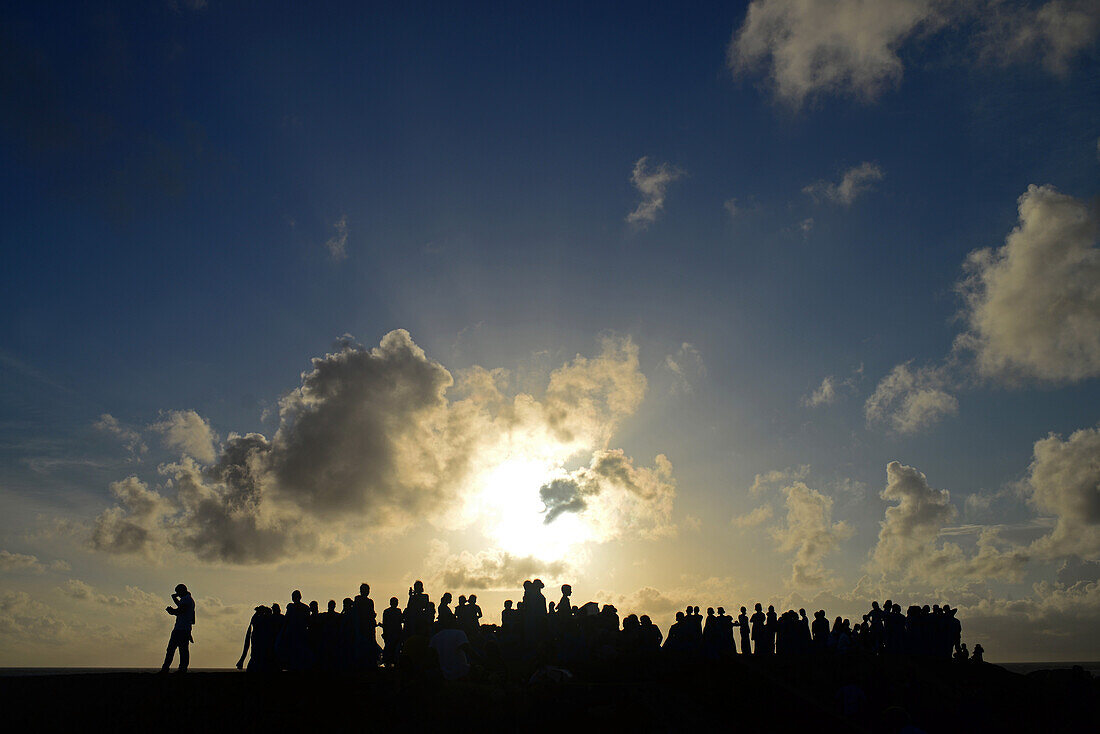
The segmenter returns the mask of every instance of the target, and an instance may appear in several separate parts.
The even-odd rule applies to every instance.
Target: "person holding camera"
[[[179,665],[178,672],[182,673],[186,672],[189,664],[189,644],[193,641],[191,633],[195,620],[195,603],[190,593],[183,583],[177,585],[171,597],[176,607],[166,607],[167,613],[176,617],[175,623],[170,639],[161,672],[167,673],[172,663],[175,651],[179,649]]]

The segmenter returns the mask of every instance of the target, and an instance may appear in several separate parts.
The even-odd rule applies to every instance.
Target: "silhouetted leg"
[[[173,629],[167,649],[165,659],[162,668],[163,671],[167,671],[170,667],[174,657],[175,652],[178,646],[178,640],[176,632]],[[181,660],[183,656],[181,651]]]
[[[182,672],[187,670],[189,665],[189,653],[190,635],[186,633],[182,633],[178,645],[180,661],[178,671]]]

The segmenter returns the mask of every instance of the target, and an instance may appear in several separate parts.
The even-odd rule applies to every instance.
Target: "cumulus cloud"
[[[871,101],[900,82],[904,66],[898,55],[899,47],[922,28],[936,26],[941,19],[936,8],[943,4],[932,0],[834,0],[828,3],[809,0],[754,0],[749,6],[744,22],[734,33],[728,51],[728,64],[738,74],[764,70],[777,98],[796,108],[817,94],[830,93]]]
[[[773,509],[771,505],[762,505],[755,508],[746,514],[735,516],[731,519],[731,524],[737,527],[743,528],[754,527],[762,524],[773,517]]]
[[[641,199],[635,209],[627,215],[626,222],[644,229],[654,222],[663,208],[667,190],[670,185],[684,175],[684,171],[667,163],[661,163],[650,169],[647,164],[648,156],[643,156],[636,161],[631,176],[631,182],[640,194]]]
[[[1019,580],[1030,557],[1027,551],[1018,547],[1004,547],[996,529],[988,528],[978,534],[975,553],[968,555],[955,543],[938,543],[943,528],[958,515],[948,491],[932,488],[923,472],[893,460],[887,467],[887,484],[880,497],[894,504],[886,509],[876,544],[872,550],[868,568],[884,576],[931,584],[970,578],[1001,578]]]
[[[987,248],[970,253],[965,264],[967,277],[957,286],[965,302],[964,314],[968,330],[957,338],[957,346],[974,352],[980,374],[1010,382],[1025,378],[1057,382],[1073,382],[1100,375],[1100,249],[1097,245],[1098,223],[1095,213],[1082,201],[1056,191],[1053,187],[1031,185],[1019,200],[1019,223],[999,249]]]
[[[835,183],[823,179],[804,187],[802,192],[811,196],[818,202],[824,201],[845,206],[850,206],[858,196],[872,189],[874,182],[884,179],[884,173],[879,166],[871,162],[864,162],[843,172],[840,180]]]
[[[163,420],[149,426],[149,428],[162,434],[164,443],[169,448],[179,450],[206,464],[214,463],[216,456],[215,442],[216,437],[208,422],[191,409],[183,411],[167,411]]]
[[[784,525],[772,529],[772,537],[777,541],[779,552],[794,553],[792,568],[791,583],[797,586],[818,586],[825,582],[827,574],[823,564],[825,557],[835,550],[840,543],[853,535],[849,524],[842,521],[833,523],[831,519],[833,500],[800,481],[783,488],[787,513]]]
[[[868,425],[884,425],[898,434],[911,434],[934,424],[946,416],[956,414],[958,407],[957,399],[947,391],[950,386],[947,370],[942,367],[929,366],[912,369],[909,362],[895,366],[891,372],[879,382],[874,392],[865,402],[865,414]]]
[[[346,259],[347,255],[348,224],[346,215],[342,215],[333,225],[335,232],[324,244],[333,260],[341,260]]]
[[[148,449],[141,436],[137,431],[123,425],[112,415],[105,413],[92,425],[96,429],[113,435],[119,438],[130,453],[130,460],[140,460],[141,455],[146,453]]]
[[[243,564],[334,558],[346,553],[347,543],[370,529],[375,536],[426,521],[448,528],[464,527],[514,503],[517,493],[530,492],[534,528],[541,526],[539,485],[551,477],[569,478],[584,506],[571,509],[587,523],[589,540],[607,540],[629,530],[647,534],[668,533],[675,487],[668,459],[658,455],[653,468],[635,466],[630,458],[607,445],[620,420],[636,410],[647,384],[639,368],[637,347],[627,338],[606,338],[597,357],[578,356],[550,373],[539,396],[526,392],[507,393],[499,372],[477,368],[468,371],[456,398],[447,394],[454,381],[449,371],[426,355],[404,330],[395,330],[371,350],[344,339],[333,352],[315,359],[298,386],[279,402],[279,425],[273,436],[230,434],[208,465],[197,463],[192,438],[210,435],[203,419],[180,414],[167,421],[166,436],[182,425],[175,445],[191,447],[179,461],[158,467],[162,483],[156,490],[134,475],[110,486],[118,503],[97,517],[91,535],[92,547],[106,552],[149,557],[163,549],[179,551],[204,561]],[[589,466],[570,474],[560,467],[578,457],[590,457]],[[488,484],[503,495],[486,495]]]
[[[1065,439],[1053,434],[1036,442],[1033,448],[1033,457],[1024,485],[1024,490],[1028,500],[1038,511],[1053,514],[1057,520],[1050,534],[1034,542],[1034,550],[1048,557],[1077,555],[1094,560],[1100,553],[1100,428],[1090,428],[1076,431]]]
[[[1073,58],[1088,50],[1100,29],[1100,12],[1091,0],[1054,0],[1038,5],[986,0],[967,3],[951,0],[752,0],[743,23],[734,31],[728,50],[728,66],[737,75],[764,73],[774,97],[794,108],[823,95],[849,96],[869,103],[900,83],[905,69],[899,53],[903,47],[948,28],[961,29],[973,35],[979,60],[1007,63],[1040,60],[1051,73],[1064,74]]]

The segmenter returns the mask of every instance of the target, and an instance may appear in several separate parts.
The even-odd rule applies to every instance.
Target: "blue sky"
[[[1076,244],[1086,263],[1063,316],[1028,333],[1065,332],[1060,341],[993,343],[958,288],[968,252],[1004,246],[1029,185],[1047,186],[1092,218],[1100,185],[1097,14],[1088,2],[992,3],[981,7],[891,0],[850,26],[838,10],[827,42],[813,33],[820,4],[762,0],[629,7],[314,3],[307,8],[215,2],[81,7],[44,3],[3,10],[3,112],[0,118],[0,309],[0,492],[6,592],[65,616],[91,614],[74,581],[119,599],[125,586],[159,592],[181,573],[195,574],[230,609],[255,603],[239,587],[246,573],[257,594],[285,595],[288,558],[249,568],[198,559],[171,540],[154,569],[86,540],[114,500],[108,486],[132,475],[167,498],[179,489],[167,465],[187,448],[162,425],[191,410],[216,459],[235,431],[277,438],[278,404],[344,333],[369,349],[396,328],[459,379],[473,366],[510,369],[507,391],[542,399],[554,372],[584,354],[589,370],[610,339],[630,342],[639,362],[615,374],[644,374],[645,392],[629,409],[608,408],[584,448],[555,455],[562,471],[576,472],[601,451],[621,448],[641,471],[660,453],[671,461],[675,502],[655,512],[652,541],[603,523],[566,558],[543,558],[543,573],[587,577],[587,590],[667,613],[662,604],[708,594],[728,607],[760,597],[852,604],[873,580],[884,593],[953,594],[971,606],[981,634],[1007,648],[1012,624],[1042,623],[1059,592],[1085,628],[1100,614],[1094,567],[1100,544],[1035,546],[1061,517],[1077,533],[1096,538],[1097,520],[1058,514],[1065,492],[1028,476],[1037,440],[1078,431],[1087,457],[1100,406],[1095,229]],[[982,527],[1001,527],[1000,552],[1028,547],[1028,564],[978,590],[974,567],[948,580],[904,564],[891,570],[866,565],[883,544],[885,468],[894,459],[925,474],[931,488],[949,490],[954,517],[931,546],[966,538],[965,559]],[[350,549],[297,573],[346,585],[368,572],[387,596],[446,556],[512,554],[472,519],[456,528],[425,513],[400,525],[386,553],[362,540],[363,528],[328,528]],[[796,481],[809,485],[828,539],[823,579],[784,583],[802,547],[788,512]],[[929,370],[895,400],[918,394],[940,407],[904,424],[870,418],[868,402],[896,366]],[[73,661],[37,640],[24,620],[24,636],[0,640],[0,662]],[[1000,306],[990,285],[979,298],[995,327],[1027,320]],[[1045,596],[1031,590],[1069,562],[1085,570]],[[1034,226],[1059,222],[1054,193],[1039,193]],[[627,221],[664,166],[652,217]],[[749,492],[755,477],[786,470],[771,492]],[[774,516],[755,525],[730,523],[765,503]],[[816,57],[812,70],[782,72],[780,60]],[[806,402],[827,377],[836,389],[815,408]],[[476,472],[452,488],[462,498],[480,491]],[[1025,620],[1002,609],[1019,598],[1035,605]],[[1009,358],[1004,370],[980,368],[980,356]],[[624,559],[657,558],[647,577]],[[769,25],[769,12],[793,8],[785,26]],[[967,333],[978,335],[977,349],[952,348]],[[860,37],[872,44],[852,56],[844,43]],[[484,591],[495,605],[512,578]],[[745,51],[754,41],[770,50],[754,61]],[[1036,282],[1037,304],[1054,285]]]

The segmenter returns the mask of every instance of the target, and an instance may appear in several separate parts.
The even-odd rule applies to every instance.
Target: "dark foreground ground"
[[[566,684],[475,683],[408,683],[391,670],[361,675],[209,673],[64,675],[0,679],[0,715],[5,731],[188,731],[342,732],[383,727],[402,732],[432,729],[447,731],[650,731],[701,732],[719,730],[828,732],[835,731],[900,732],[907,723],[927,732],[1028,732],[1095,731],[1100,718],[1100,679],[1065,671],[1040,671],[1023,677],[993,665],[934,664],[930,661],[845,660],[816,663],[775,659],[727,662],[673,670],[636,666],[581,672]]]

